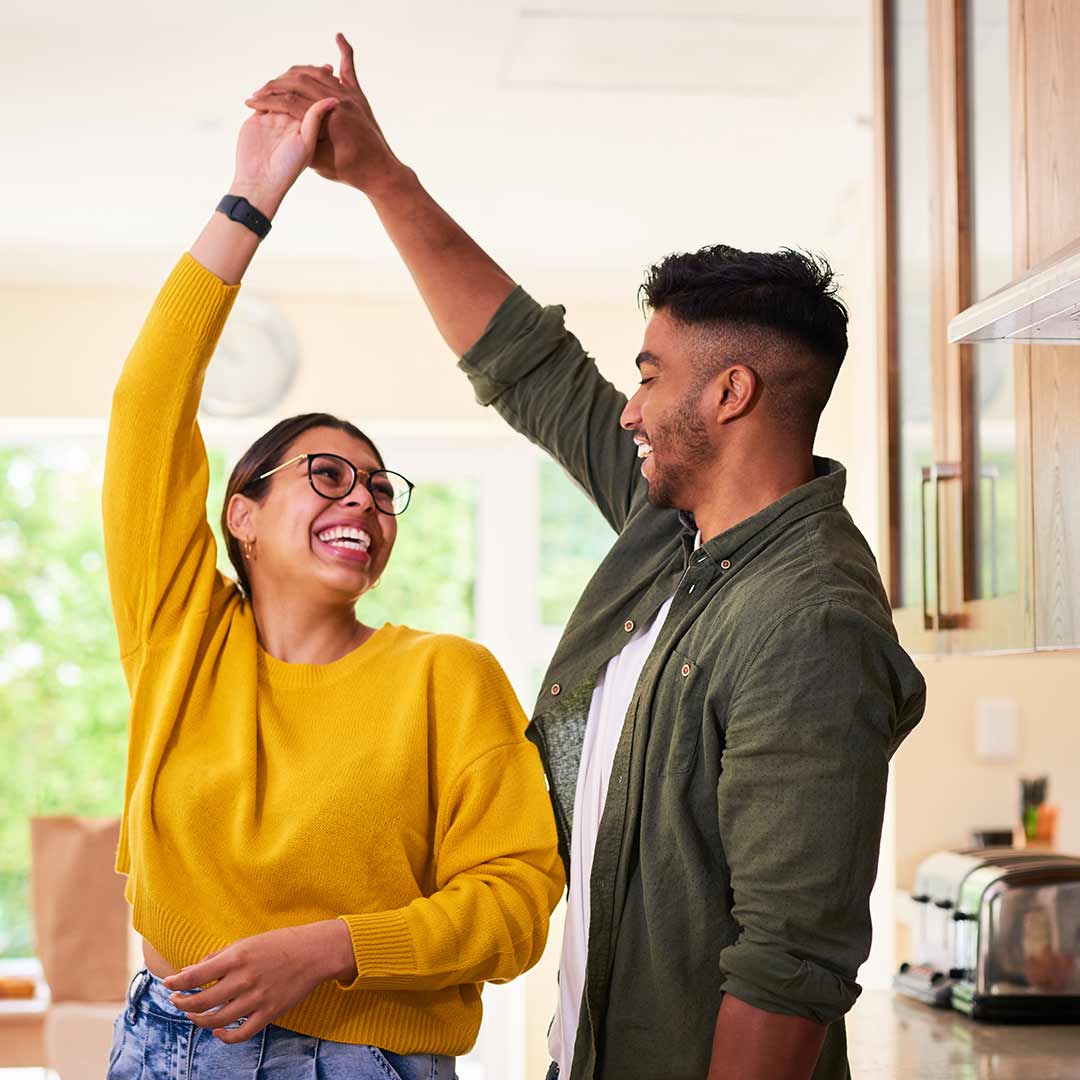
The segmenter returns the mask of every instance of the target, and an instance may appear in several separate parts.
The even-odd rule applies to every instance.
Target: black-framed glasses
[[[329,500],[338,500],[347,497],[360,481],[371,494],[375,507],[381,512],[393,516],[399,515],[407,509],[415,485],[400,473],[384,469],[372,470],[358,469],[346,458],[333,453],[299,454],[259,476],[259,481],[306,459],[309,483],[316,493]]]

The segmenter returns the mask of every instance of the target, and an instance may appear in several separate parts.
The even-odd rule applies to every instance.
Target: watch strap
[[[271,220],[253,206],[247,199],[242,196],[227,194],[218,203],[216,210],[222,213],[231,220],[239,223],[257,235],[260,239],[265,238],[272,228]]]

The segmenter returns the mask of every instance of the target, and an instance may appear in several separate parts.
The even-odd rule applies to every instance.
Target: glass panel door
[[[921,651],[934,647],[925,613],[935,609],[937,578],[928,565],[936,556],[936,482],[927,482],[934,457],[934,425],[931,330],[931,229],[929,47],[927,0],[898,0],[887,6],[886,70],[892,73],[887,93],[889,164],[885,190],[892,222],[892,246],[889,271],[892,291],[892,419],[894,438],[891,459],[893,557],[891,590],[898,628],[907,647]]]
[[[963,408],[965,493],[964,594],[968,629],[953,642],[953,648],[1017,648],[1030,644],[1021,595],[1020,548],[1022,500],[1018,475],[1015,347],[1005,342],[985,342],[966,349]],[[967,147],[970,208],[970,262],[971,300],[982,300],[1013,279],[1012,205],[1009,76],[1009,0],[965,0]]]

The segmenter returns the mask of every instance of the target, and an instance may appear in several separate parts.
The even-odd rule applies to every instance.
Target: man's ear
[[[257,504],[250,498],[241,494],[234,494],[230,499],[227,507],[226,520],[229,531],[234,538],[241,542],[247,542],[256,540],[253,512]]]
[[[727,423],[748,413],[754,406],[760,394],[761,384],[759,377],[751,368],[742,364],[734,364],[721,371],[717,376],[719,394],[716,419],[720,423]]]

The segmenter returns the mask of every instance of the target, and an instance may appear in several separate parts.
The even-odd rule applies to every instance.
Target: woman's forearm
[[[235,172],[227,193],[243,197],[269,220],[274,218],[284,197],[313,158],[323,120],[338,103],[329,97],[312,104],[298,120],[254,114],[242,126],[238,139]],[[245,226],[231,220],[224,214],[215,212],[191,249],[192,258],[227,285],[239,284],[260,242],[259,237]]]
[[[236,285],[240,283],[261,241],[257,235],[245,226],[228,218],[225,214],[215,211],[189,251],[193,258],[227,285]],[[265,216],[272,220],[285,194],[266,189],[258,189],[234,182],[227,194],[240,195]]]

